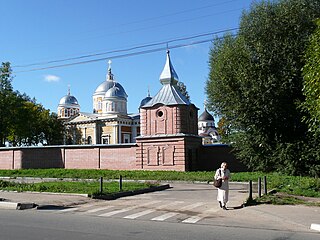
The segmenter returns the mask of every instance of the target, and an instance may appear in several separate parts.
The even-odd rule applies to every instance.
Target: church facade
[[[98,86],[93,94],[93,113],[80,112],[80,106],[76,98],[70,95],[70,92],[60,100],[57,113],[59,118],[64,121],[65,131],[64,143],[68,145],[83,144],[113,144],[130,143],[135,142],[135,138],[140,134],[140,125],[139,114],[127,114],[127,95],[121,84],[116,81],[111,69],[111,62],[109,62],[108,72],[105,80]]]

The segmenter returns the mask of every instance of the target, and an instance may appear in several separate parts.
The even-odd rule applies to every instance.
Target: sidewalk
[[[230,211],[224,212],[226,219],[220,223],[226,226],[233,225],[241,227],[253,226],[270,229],[277,228],[283,228],[291,230],[320,232],[320,207],[310,207],[302,205],[260,205],[241,208],[248,196],[247,188],[246,184],[236,183],[230,183],[230,198],[228,206]],[[34,207],[35,204],[41,207],[50,207],[55,208],[73,206],[86,203],[93,203],[102,200],[95,200],[81,194],[63,194],[41,193],[33,193],[25,192],[21,193],[0,191],[0,199],[5,200],[0,202],[0,210],[4,208],[9,209],[15,209],[19,203],[21,209]],[[175,195],[176,198],[185,199],[195,202],[203,200],[215,202],[212,191],[216,191],[211,184],[199,183],[193,184],[182,182],[169,182],[173,188],[167,191]],[[231,211],[238,209],[238,211]]]

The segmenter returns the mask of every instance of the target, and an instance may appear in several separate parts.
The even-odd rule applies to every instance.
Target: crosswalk
[[[88,204],[84,204],[73,207],[62,209],[54,210],[55,213],[62,214],[73,213],[71,214],[92,215],[104,218],[112,217],[119,218],[130,219],[132,220],[137,219],[155,221],[161,222],[165,221],[174,222],[178,222],[192,224],[198,223],[207,218],[215,214],[220,210],[216,206],[203,202],[194,202],[162,200],[149,200],[141,199],[138,201],[118,201],[117,203],[108,201]]]

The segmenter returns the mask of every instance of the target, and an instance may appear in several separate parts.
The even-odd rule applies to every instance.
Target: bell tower
[[[141,136],[137,138],[137,143],[140,147],[137,153],[137,164],[141,165],[140,167],[144,169],[155,169],[166,170],[173,169],[181,171],[192,170],[198,157],[198,150],[201,145],[201,139],[198,135],[197,130],[198,108],[187,99],[180,91],[177,86],[179,80],[177,75],[171,62],[169,50],[167,51],[166,62],[160,77],[160,82],[163,86],[158,93],[148,102],[140,108],[141,132]]]

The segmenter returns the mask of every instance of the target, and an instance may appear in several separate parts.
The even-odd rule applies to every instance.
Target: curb
[[[310,227],[311,230],[319,231],[320,233],[320,224],[318,224],[312,223]]]
[[[91,196],[93,199],[110,200],[114,200],[118,198],[129,196],[130,196],[147,193],[151,192],[160,191],[170,188],[170,186],[169,184],[165,184],[160,186],[152,187],[144,189],[123,192],[112,194],[99,195],[95,195]]]
[[[10,202],[6,202],[2,201],[1,203],[0,201],[0,209],[22,210],[34,208],[36,207],[36,204],[34,203],[22,203]]]

